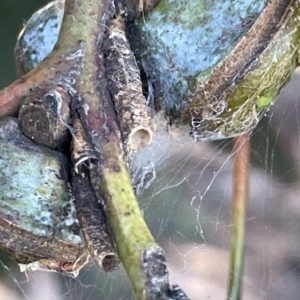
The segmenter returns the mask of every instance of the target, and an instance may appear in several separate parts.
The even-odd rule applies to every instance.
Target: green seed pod
[[[163,0],[145,16],[136,21],[131,36],[132,46],[141,67],[154,87],[154,95],[155,107],[161,107],[174,124],[191,124],[194,139],[220,139],[241,134],[254,128],[283,85],[289,78],[297,64],[298,48],[300,42],[299,1],[288,0],[266,1],[236,1],[226,0],[222,1],[202,0],[187,1]]]
[[[6,251],[19,262],[25,264],[35,263],[35,267],[48,269],[75,274],[87,261],[88,255],[83,241],[79,234],[80,229],[75,207],[67,183],[67,159],[60,153],[43,146],[38,146],[23,135],[16,119],[12,118],[6,118],[0,121],[0,180],[1,184],[0,195],[0,232],[1,238],[0,247]]]
[[[64,9],[64,0],[57,0],[50,3],[32,15],[20,33],[18,39],[15,49],[15,57],[18,73],[20,76],[27,73],[32,69],[50,53],[57,41],[63,17]]]

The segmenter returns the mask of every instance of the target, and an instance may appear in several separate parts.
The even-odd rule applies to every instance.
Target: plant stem
[[[63,39],[64,34],[68,34],[70,43],[84,45],[84,56],[80,76],[74,85],[76,92],[76,99],[74,115],[78,116],[82,124],[84,140],[88,142],[91,151],[82,161],[81,165],[76,167],[79,173],[87,172],[98,200],[103,205],[111,232],[115,241],[118,255],[123,263],[137,299],[171,299],[173,288],[169,286],[167,269],[163,251],[156,243],[144,220],[138,205],[131,182],[130,175],[124,154],[120,131],[110,94],[107,90],[107,79],[105,75],[104,61],[101,49],[103,42],[104,32],[107,22],[117,12],[113,10],[122,3],[116,1],[114,6],[109,0],[102,0],[100,6],[98,1],[84,1],[75,3],[71,0],[67,0],[65,6],[65,18],[63,22],[60,37],[57,45],[62,45],[67,41]],[[97,256],[101,254],[101,250],[97,249],[92,245],[88,245],[96,262],[98,262]],[[80,24],[76,24],[81,30],[69,30],[71,20],[80,20]],[[92,242],[90,238],[86,237],[87,243]]]
[[[232,205],[233,209],[232,222],[232,233],[231,252],[230,275],[227,300],[237,300],[241,299],[241,291],[244,260],[244,248],[245,228],[246,208],[248,192],[248,172],[249,164],[250,134],[246,133],[234,139],[234,151],[235,155],[233,176],[234,182],[234,192]]]
[[[25,75],[13,85],[0,93],[0,107],[4,112],[1,116],[17,112],[21,98],[31,89],[42,84],[49,84],[49,88],[56,84],[67,89],[71,97],[71,109],[74,129],[75,122],[80,121],[79,132],[83,139],[77,139],[74,130],[73,135],[73,159],[74,165],[73,184],[78,185],[83,181],[90,180],[91,188],[80,190],[77,185],[72,188],[78,193],[87,191],[96,195],[95,206],[102,205],[120,258],[124,264],[137,300],[156,299],[164,300],[179,299],[188,299],[178,286],[169,286],[167,268],[163,250],[155,241],[143,218],[132,186],[119,125],[111,96],[107,88],[107,76],[104,63],[103,44],[108,21],[115,16],[122,5],[122,1],[102,0],[65,0],[64,16],[58,40],[52,52],[34,69]],[[108,246],[111,255],[111,244],[107,246],[100,222],[94,222],[101,217],[99,211],[91,209],[92,205],[86,205],[84,194],[77,202],[78,218],[82,226],[87,226],[83,232],[87,246],[96,263],[103,267],[103,260]],[[83,146],[86,151],[78,152]]]
[[[18,79],[7,87],[0,91],[0,118],[11,115],[15,115],[18,111],[21,102],[21,98],[29,91],[29,89],[51,80],[51,78],[55,77],[54,71],[48,68],[45,63],[42,67],[38,67],[34,69],[30,72]]]

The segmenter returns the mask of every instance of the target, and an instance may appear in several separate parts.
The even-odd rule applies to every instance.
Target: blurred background
[[[191,138],[172,128],[168,133],[161,130],[156,132],[154,144],[131,158],[131,165],[133,181],[136,186],[141,207],[152,232],[166,251],[168,259],[171,281],[181,286],[192,300],[205,299],[224,300],[226,296],[229,254],[232,183],[232,167],[233,157],[231,140],[221,141],[212,143],[204,142],[194,143]],[[252,147],[250,177],[250,193],[247,219],[246,250],[246,258],[243,299],[278,299],[293,300],[300,299],[300,136],[299,73],[295,72],[290,83],[284,88],[279,98],[253,133],[251,143]],[[1,252],[0,261],[0,299],[10,300],[37,299],[49,300],[60,299],[89,300],[100,299],[115,300],[119,299],[128,300],[133,299],[125,273],[122,269],[110,274],[105,274],[91,263],[75,278],[65,275],[46,272],[30,272],[26,275],[20,272],[17,264]],[[3,88],[16,79],[16,75],[13,52],[18,33],[25,21],[36,10],[48,2],[40,0],[0,0],[0,87]]]

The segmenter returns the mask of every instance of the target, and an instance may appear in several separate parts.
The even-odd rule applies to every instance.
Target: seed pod
[[[161,107],[172,123],[192,125],[191,131],[195,139],[219,139],[234,136],[253,129],[272,102],[282,86],[289,78],[297,63],[297,51],[300,42],[299,1],[294,0],[258,1],[217,1],[205,0],[191,1],[161,0],[157,6],[145,16],[136,21],[130,35],[132,47],[135,52],[141,68],[145,71],[149,82],[153,82],[155,107]]]
[[[76,275],[81,267],[87,263],[89,255],[79,234],[80,229],[75,207],[67,183],[67,159],[62,154],[42,146],[38,146],[23,135],[16,119],[12,118],[0,119],[0,180],[1,184],[0,195],[0,246],[21,264],[30,264],[27,268],[38,268],[54,270],[69,273]]]
[[[57,40],[61,26],[64,10],[64,0],[57,0],[50,3],[35,13],[28,21],[20,33],[17,42],[15,49],[15,57],[18,74],[20,76],[27,73],[32,69],[50,53],[54,46]]]

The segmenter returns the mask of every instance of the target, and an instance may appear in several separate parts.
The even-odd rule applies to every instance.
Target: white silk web
[[[156,131],[153,145],[133,155],[130,162],[133,182],[146,220],[153,234],[166,251],[170,273],[171,282],[179,284],[191,299],[225,299],[227,286],[230,238],[231,230],[232,164],[234,157],[230,141],[222,141],[217,143],[201,142],[196,143],[189,137],[174,129]],[[243,299],[284,299],[288,300],[297,299],[299,292],[299,248],[300,208],[299,195],[300,183],[299,128],[298,81],[300,77],[296,72],[291,83],[284,88],[281,96],[259,125],[252,135],[252,156],[250,172],[250,190],[247,219],[246,245],[245,250],[246,260],[245,267]],[[28,278],[20,272],[15,264],[2,258],[1,263],[1,277],[0,298],[10,300],[31,299],[56,300],[97,300],[133,299],[127,278],[123,269],[109,274],[104,273],[91,263],[81,271],[77,278],[49,272],[28,272]]]
[[[195,142],[175,128],[168,128],[164,125],[158,127],[155,131],[153,144],[132,155],[130,161],[132,180],[145,218],[154,236],[166,252],[171,282],[178,284],[192,300],[208,299],[219,300],[226,299],[231,228],[232,168],[234,156],[230,140],[215,142]],[[300,270],[300,120],[299,92],[300,70],[294,74],[291,82],[283,89],[279,98],[252,134],[252,147],[249,183],[250,187],[247,217],[245,274],[243,278],[243,300],[290,300],[299,299],[300,289],[299,280]],[[77,278],[62,274],[41,271],[21,273],[17,264],[1,253],[0,260],[0,299],[11,300],[128,300],[134,299],[125,271],[121,269],[112,273],[104,273],[91,262],[82,270]],[[2,77],[6,76],[6,68],[2,67]]]

